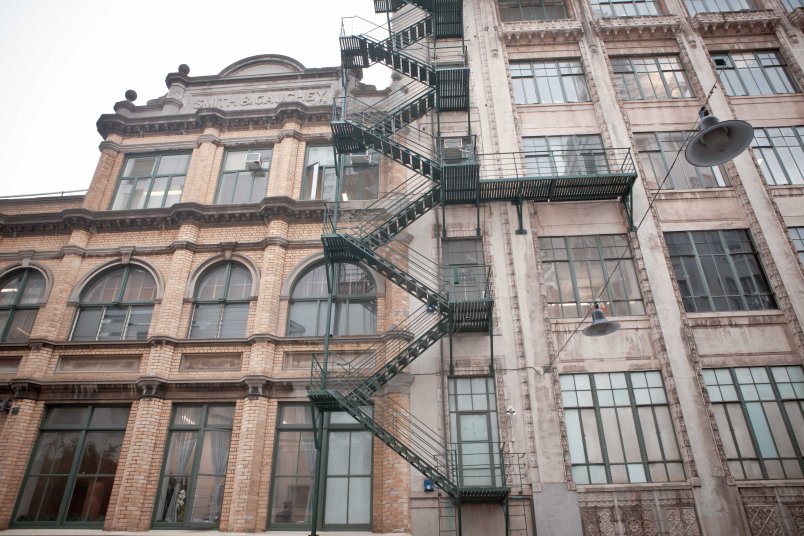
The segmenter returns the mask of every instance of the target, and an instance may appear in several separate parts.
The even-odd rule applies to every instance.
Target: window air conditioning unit
[[[351,155],[351,165],[367,165],[374,164],[378,163],[378,159],[376,154],[372,153],[365,154],[357,154]]]
[[[449,138],[443,140],[442,158],[452,160],[465,158],[464,141],[462,138]]]
[[[245,160],[246,168],[252,171],[261,171],[263,168],[263,161],[260,153],[253,152],[251,153],[247,153]]]

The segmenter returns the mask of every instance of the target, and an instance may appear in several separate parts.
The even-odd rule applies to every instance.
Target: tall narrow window
[[[520,62],[511,63],[510,68],[516,104],[531,104],[577,102],[588,102],[590,99],[583,70],[579,60],[558,60],[558,61]]]
[[[568,374],[559,376],[574,481],[579,484],[658,482],[684,481],[685,475],[661,376],[658,371],[622,373]]]
[[[193,314],[188,338],[203,338],[216,339],[245,337],[252,283],[251,274],[247,268],[236,262],[224,262],[216,265],[206,271],[199,280],[195,289]]]
[[[17,270],[0,280],[0,342],[17,343],[27,341],[29,337],[45,292],[45,278],[39,271],[30,268]]]
[[[444,273],[443,280],[449,293],[450,301],[474,301],[486,299],[487,284],[488,280],[481,239],[477,238],[469,238],[467,239],[450,239],[442,241],[443,253],[443,267]]]
[[[625,235],[592,235],[569,237],[546,237],[540,238],[544,279],[548,302],[548,315],[553,318],[575,318],[584,316],[597,300],[603,305],[611,316],[641,315],[645,313],[632,256]]]
[[[687,137],[684,132],[653,132],[635,134],[635,138],[639,159],[646,176],[656,188],[669,189],[690,189],[722,187],[728,185],[727,176],[721,166],[715,167],[695,167],[688,163],[683,155],[676,156],[683,145]]]
[[[105,517],[113,486],[129,411],[127,407],[81,406],[60,406],[48,408],[32,455],[13,518],[14,525],[68,526],[77,524],[101,527]]]
[[[380,154],[371,150],[364,154],[356,154],[344,155],[343,162],[342,184],[340,190],[341,201],[369,200],[378,198],[380,179]]]
[[[105,340],[143,340],[147,337],[153,309],[153,301],[156,296],[156,284],[152,275],[142,267],[130,264],[109,270],[94,279],[82,293],[79,302],[79,309],[72,332],[71,340],[80,341]]]
[[[363,269],[355,264],[335,264],[335,293],[333,297],[333,315],[331,325],[332,335],[365,335],[374,334],[376,330],[376,288],[373,278]],[[326,332],[328,300],[326,265],[318,265],[307,272],[294,284],[289,307],[287,334],[291,336],[323,336]]]
[[[225,157],[217,192],[216,204],[255,203],[261,200],[266,196],[267,190],[268,175],[270,168],[272,153],[272,148],[259,148],[250,150],[227,151]]]
[[[773,366],[706,369],[703,373],[730,470],[736,479],[801,479],[804,475],[804,370],[800,366]]]
[[[130,157],[126,160],[111,209],[116,210],[168,207],[180,201],[190,158],[190,154],[176,154],[174,155],[159,155],[139,157]]]
[[[794,93],[798,91],[787,70],[786,65],[777,51],[750,51],[752,52],[713,53],[712,58],[716,66],[721,81],[725,87],[726,94],[732,96],[785,94]]]
[[[449,405],[451,434],[459,461],[461,485],[468,487],[503,487],[501,464],[501,459],[494,379],[490,377],[475,377],[473,378],[450,378],[449,383]]]
[[[564,19],[568,18],[567,11],[563,0],[499,0],[500,15],[503,22],[538,20],[545,20]]]
[[[685,0],[685,4],[690,15],[694,15],[698,13],[713,13],[726,12],[743,11],[756,9],[751,0]]]
[[[611,62],[614,75],[614,83],[622,100],[640,100],[673,99],[693,97],[690,85],[683,66],[677,56],[658,56],[656,57],[612,57]]]
[[[767,184],[774,185],[804,184],[804,127],[798,127],[758,128],[754,129],[754,139],[752,143],[752,147]]]
[[[329,529],[348,528],[355,529],[359,528],[370,529],[372,496],[372,454],[373,438],[371,433],[346,413],[336,412],[329,414],[328,430],[326,436],[326,473],[324,503],[324,527]]]
[[[333,146],[307,146],[305,174],[302,186],[301,200],[322,200],[333,201],[335,195],[337,178]]]
[[[794,246],[795,251],[797,252],[800,264],[804,267],[804,227],[790,227],[789,230],[789,234]]]
[[[526,173],[534,177],[577,176],[596,175],[602,173],[609,173],[610,168],[600,135],[571,135],[569,136],[530,137],[523,138]]]
[[[313,433],[313,420],[310,404],[284,404],[279,406],[273,469],[271,508],[269,514],[269,522],[272,528],[309,527],[312,519],[313,501],[313,482],[317,455]]]
[[[689,312],[760,310],[776,308],[776,303],[748,230],[729,230],[725,231],[693,231],[664,233],[672,263],[675,277],[681,293],[685,310]]]
[[[234,405],[177,405],[173,412],[157,500],[154,526],[212,528],[218,525],[220,520],[235,409]]]
[[[595,16],[604,18],[611,17],[655,16],[661,14],[657,0],[590,0],[592,12]]]

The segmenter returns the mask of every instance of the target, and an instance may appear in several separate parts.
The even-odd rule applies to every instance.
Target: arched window
[[[367,271],[354,264],[335,264],[335,275],[336,287],[333,302],[332,335],[367,335],[376,333],[376,287],[374,281]],[[326,265],[318,265],[305,273],[294,285],[291,295],[287,332],[288,336],[321,336],[325,335],[328,294]]]
[[[153,309],[153,301],[156,295],[156,284],[152,275],[144,268],[134,265],[126,265],[109,270],[96,277],[82,292],[79,302],[79,310],[73,330],[71,340],[79,341],[96,340],[144,340],[147,336]]]
[[[195,289],[193,314],[190,329],[189,338],[237,338],[245,336],[252,282],[251,274],[247,268],[235,262],[225,262],[216,265],[205,272],[200,278]]]
[[[42,299],[45,291],[45,277],[35,269],[24,269],[15,271],[0,280],[0,342],[24,342],[28,340],[33,325]]]

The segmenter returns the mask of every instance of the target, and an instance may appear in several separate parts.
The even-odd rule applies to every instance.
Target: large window
[[[250,150],[227,151],[225,157],[218,188],[216,199],[216,204],[256,203],[265,197],[267,192],[267,185],[272,155],[272,148],[259,148]]]
[[[369,200],[378,198],[378,194],[380,178],[380,154],[371,150],[364,154],[352,154],[343,156],[343,169],[340,193],[341,201]]]
[[[734,52],[729,54],[721,53],[713,53],[712,58],[718,71],[721,82],[725,85],[726,94],[732,96],[784,94],[797,92],[797,88],[788,74],[785,63],[777,51],[754,51],[740,53]]]
[[[579,60],[559,60],[555,61],[519,62],[510,64],[515,100],[517,104],[562,103],[571,102],[588,102],[590,99],[583,70]]]
[[[679,58],[675,56],[659,56],[657,57],[612,57],[611,62],[614,75],[614,83],[621,99],[630,100],[677,99],[692,97],[692,93],[688,79]]]
[[[0,342],[18,343],[27,341],[37,315],[38,310],[45,293],[45,280],[43,275],[36,270],[28,268],[15,271],[0,280]]]
[[[351,264],[335,264],[334,269],[335,293],[333,298],[331,330],[333,335],[365,335],[374,334],[376,330],[376,288],[373,278],[361,267]],[[326,333],[328,302],[327,267],[323,264],[315,267],[305,273],[293,286],[289,307],[287,334],[291,336],[322,336]]]
[[[334,151],[331,145],[325,146],[307,146],[305,173],[302,186],[301,200],[334,200],[337,178]]]
[[[233,262],[224,262],[216,265],[206,271],[199,280],[195,289],[193,314],[190,326],[189,338],[207,338],[212,339],[245,337],[252,283],[250,271],[241,264]]]
[[[804,184],[804,127],[779,127],[777,128],[754,128],[754,139],[752,143],[752,147],[767,184],[774,185]]]
[[[167,207],[179,202],[181,197],[190,158],[190,154],[175,154],[138,157],[129,157],[125,163],[112,206],[112,210],[134,209]]]
[[[568,136],[531,137],[523,138],[523,146],[525,150],[525,163],[527,175],[535,177],[549,177],[573,175],[594,175],[602,173],[609,173],[609,165],[600,135],[570,135]]]
[[[751,10],[755,9],[752,0],[685,0],[685,4],[690,15],[694,15],[698,13],[708,13],[729,12]]]
[[[795,250],[798,254],[799,261],[802,266],[804,266],[804,227],[789,227],[789,233],[794,246]]]
[[[499,0],[500,15],[503,22],[538,20],[543,20],[564,19],[568,18],[566,8],[563,0]]]
[[[635,138],[639,159],[646,177],[658,188],[661,184],[661,189],[690,189],[722,187],[728,185],[727,176],[720,166],[716,167],[695,167],[688,163],[682,153],[676,158],[687,137],[684,132],[652,132],[635,134]],[[671,170],[669,176],[666,175]]]
[[[503,487],[499,436],[494,377],[476,377],[474,378],[450,378],[449,383],[449,405],[451,434],[457,453],[460,469],[460,478],[462,486]]]
[[[72,332],[71,340],[78,341],[109,340],[144,340],[147,336],[153,309],[153,301],[156,296],[156,284],[152,275],[142,267],[129,264],[106,271],[94,279],[81,294],[78,311]]]
[[[584,316],[597,299],[605,308],[610,316],[644,315],[645,311],[626,235],[592,235],[569,237],[544,237],[539,239],[542,256],[542,266],[548,301],[548,313],[551,318],[576,318]]]
[[[444,274],[443,279],[451,301],[474,301],[486,298],[487,283],[488,279],[481,238],[463,238],[461,239],[450,239],[442,241],[443,251],[443,266]]]
[[[594,15],[598,17],[621,17],[644,16],[653,16],[662,14],[657,0],[590,0],[591,8]]]
[[[154,526],[213,528],[219,524],[221,512],[235,409],[234,405],[179,405],[174,408],[157,498]]]
[[[771,367],[749,367],[713,369],[704,370],[703,374],[730,470],[736,479],[798,479],[804,476],[804,392],[804,369],[800,366],[775,366]]]
[[[13,518],[14,523],[20,525],[66,525],[77,524],[94,526],[99,529],[103,523],[111,494],[129,411],[128,407],[78,406],[48,407],[28,468]]]
[[[331,413],[326,420],[323,448],[322,475],[323,528],[332,530],[345,529],[369,529],[371,521],[372,459],[373,439],[371,433],[345,413]],[[312,521],[313,497],[313,484],[316,456],[311,408],[308,404],[281,404],[278,413],[269,520],[271,529],[309,529]]]
[[[681,293],[685,310],[689,312],[734,311],[769,309],[777,308],[775,300],[761,265],[751,237],[747,230],[729,230],[725,231],[693,231],[664,233],[672,263],[674,274]]]
[[[627,483],[684,481],[685,475],[661,376],[658,371],[560,375],[560,383],[573,477],[577,484]]]

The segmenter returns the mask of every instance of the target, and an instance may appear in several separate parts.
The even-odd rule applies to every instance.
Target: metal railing
[[[490,180],[502,178],[516,179],[608,176],[630,175],[636,173],[635,165],[630,148],[599,148],[588,147],[573,149],[533,150],[519,152],[478,154],[477,159],[480,165],[480,180]]]

